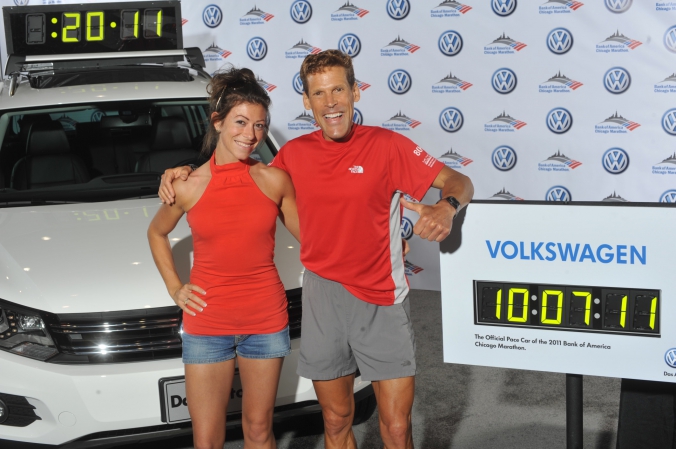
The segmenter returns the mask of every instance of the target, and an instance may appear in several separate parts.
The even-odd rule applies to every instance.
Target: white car
[[[147,226],[160,205],[157,195],[161,173],[167,168],[197,161],[209,111],[205,93],[209,81],[199,49],[183,49],[180,34],[180,2],[131,3],[133,9],[120,10],[125,4],[63,5],[4,8],[9,58],[0,90],[0,448],[29,447],[33,444],[98,447],[173,437],[192,432],[186,404],[181,349],[181,312],[169,296],[153,262],[146,238]],[[275,419],[320,411],[311,382],[295,374],[300,338],[302,264],[299,260],[299,245],[278,221],[275,260],[288,295],[292,354],[285,359],[275,408]],[[187,223],[183,219],[169,237],[181,278],[187,281],[192,261],[192,240]],[[357,376],[354,387],[358,421],[368,418],[375,408],[372,386]],[[237,380],[230,400],[228,426],[239,426],[242,391]],[[277,152],[277,143],[271,135],[253,155],[267,164]],[[156,49],[128,44],[145,39]],[[106,52],[107,45],[122,51]]]

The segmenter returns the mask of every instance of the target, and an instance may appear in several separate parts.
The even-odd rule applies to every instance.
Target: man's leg
[[[352,429],[352,425],[354,413],[354,394],[353,390],[355,374],[352,374],[331,380],[321,381],[313,381],[314,387],[320,404],[322,408],[325,432],[325,449],[356,449],[357,447],[355,438]]]
[[[411,412],[414,398],[415,376],[406,377],[372,382],[377,401],[380,429],[385,449],[413,449],[411,418]]]

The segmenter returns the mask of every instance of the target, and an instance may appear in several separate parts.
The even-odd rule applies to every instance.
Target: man
[[[449,235],[454,215],[472,199],[473,187],[469,178],[448,168],[404,136],[381,128],[353,124],[354,104],[360,97],[350,57],[337,50],[328,50],[304,59],[300,73],[304,88],[303,99],[305,109],[311,109],[320,130],[292,140],[283,147],[271,164],[288,172],[296,189],[301,232],[301,260],[306,268],[303,284],[303,318],[298,374],[312,380],[323,412],[326,448],[357,448],[351,426],[354,412],[353,387],[357,367],[363,379],[372,382],[378,405],[381,435],[386,449],[412,448],[411,411],[414,397],[415,343],[409,314],[408,283],[405,276],[400,231],[402,205],[420,214],[413,233],[431,241],[441,241]],[[401,196],[402,192],[420,200],[431,185],[442,190],[442,200],[433,206],[405,201]],[[167,170],[160,193],[163,201],[172,201],[170,183],[180,172]]]

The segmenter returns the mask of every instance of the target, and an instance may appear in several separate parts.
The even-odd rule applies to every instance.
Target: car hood
[[[0,298],[29,307],[54,313],[81,313],[152,308],[174,305],[154,264],[146,236],[148,225],[162,203],[157,199],[136,199],[110,202],[21,207],[0,209]],[[299,245],[278,220],[277,227],[275,261],[286,289],[299,288],[302,269],[299,259]],[[192,237],[184,216],[169,237],[177,270],[182,280],[187,283],[192,262]]]

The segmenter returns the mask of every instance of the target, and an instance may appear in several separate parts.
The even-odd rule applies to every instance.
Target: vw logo
[[[221,9],[217,5],[211,4],[206,7],[203,12],[203,19],[204,23],[207,27],[214,28],[219,26],[222,20],[223,16]]]
[[[386,7],[388,15],[393,19],[397,20],[401,20],[407,17],[410,11],[411,6],[409,0],[388,0]]]
[[[509,94],[516,88],[517,84],[517,78],[515,73],[510,69],[505,68],[501,68],[496,71],[493,75],[492,80],[492,84],[495,91],[501,94]]]
[[[632,5],[633,0],[605,0],[605,5],[611,12],[616,13],[623,13],[627,11]]]
[[[622,94],[630,87],[631,81],[631,77],[629,73],[626,69],[619,67],[614,67],[608,70],[604,76],[604,84],[607,91],[614,94]]]
[[[573,44],[573,36],[567,29],[563,28],[556,28],[549,33],[547,37],[547,46],[550,51],[558,55],[561,55],[566,53],[572,48]]]
[[[603,168],[608,172],[612,174],[619,174],[624,172],[628,168],[629,164],[629,157],[626,151],[620,148],[611,148],[605,152],[602,158]]]
[[[462,114],[459,109],[452,107],[448,107],[441,112],[439,119],[440,126],[446,131],[451,133],[456,132],[462,128],[464,122],[464,118]]]
[[[363,123],[363,117],[361,112],[356,108],[354,108],[353,118],[353,122],[359,125],[362,125]]]
[[[668,350],[665,355],[665,361],[670,367],[675,368],[676,368],[676,348],[671,348],[673,349]]]
[[[664,43],[667,49],[672,52],[676,52],[676,25],[671,27],[666,31],[664,39]]]
[[[408,218],[406,217],[402,217],[401,228],[401,237],[404,239],[408,240],[412,237],[413,233],[413,225],[412,221]]]
[[[515,10],[517,6],[517,0],[491,0],[492,9],[494,13],[500,16],[505,17],[511,15]]]
[[[572,200],[572,197],[569,190],[565,187],[561,186],[554,186],[549,189],[546,194],[545,199],[546,201],[563,202],[568,202]]]
[[[301,77],[299,72],[294,76],[293,81],[293,87],[296,92],[301,95],[304,93],[303,84]]]
[[[360,52],[361,48],[361,43],[358,37],[354,34],[349,33],[341,37],[339,41],[338,48],[344,53],[348,55],[353,58],[357,56]]]
[[[440,50],[444,55],[449,56],[454,56],[458,54],[462,49],[463,45],[463,41],[461,35],[454,31],[450,30],[443,33],[439,38],[438,42],[438,46]]]
[[[246,46],[248,56],[255,61],[259,61],[265,58],[267,54],[268,48],[266,43],[261,37],[255,37],[250,39]]]
[[[676,190],[672,189],[663,193],[660,198],[660,202],[663,203],[676,203]]]
[[[568,131],[572,126],[573,122],[573,118],[569,111],[564,108],[559,108],[552,109],[548,114],[546,120],[547,126],[549,130],[557,134],[562,134]]]
[[[92,113],[90,121],[93,122],[100,122],[101,120],[105,115],[105,113],[104,112],[100,110],[97,110]]]
[[[493,151],[492,156],[492,161],[495,168],[502,171],[509,171],[515,166],[517,161],[517,157],[516,153],[512,147],[506,146],[499,146]]]
[[[30,0],[14,0],[15,5],[20,6],[24,6],[28,5],[29,1]]]
[[[290,9],[290,14],[293,21],[297,23],[302,24],[307,23],[311,19],[312,15],[312,9],[311,5],[308,1],[304,0],[298,0],[293,2]]]
[[[676,136],[676,108],[672,108],[666,112],[663,116],[662,121],[662,126],[665,131],[672,136]]]
[[[402,69],[397,69],[390,74],[388,80],[388,84],[391,91],[396,94],[404,94],[410,90],[412,83],[409,73]]]

